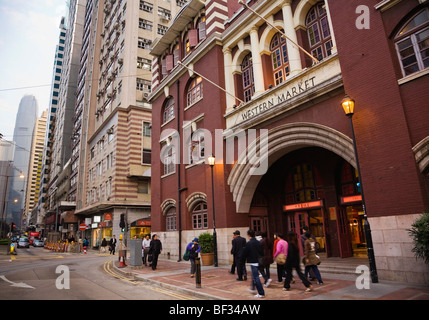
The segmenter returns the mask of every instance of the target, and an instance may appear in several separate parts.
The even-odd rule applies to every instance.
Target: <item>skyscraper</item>
[[[33,136],[34,128],[38,113],[38,104],[36,98],[32,95],[25,95],[21,100],[17,114],[16,119],[13,140],[16,143],[13,164],[14,162],[14,168],[11,175],[12,176],[9,180],[10,185],[6,221],[14,221],[19,229],[20,228],[22,211],[24,205],[25,189],[25,185],[27,177],[23,180],[18,177],[22,173],[26,174],[28,172]]]

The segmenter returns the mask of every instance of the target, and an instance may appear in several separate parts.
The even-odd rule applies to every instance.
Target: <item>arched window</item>
[[[192,217],[193,229],[207,229],[208,227],[208,221],[207,204],[204,202],[200,202],[202,203],[197,204],[193,210],[192,213]]]
[[[176,207],[172,207],[168,209],[165,215],[166,217],[166,230],[169,231],[173,231],[177,229],[176,224]]]
[[[244,101],[246,102],[250,101],[253,94],[255,90],[254,79],[253,68],[252,55],[250,52],[243,60],[241,67],[242,73],[243,86],[244,96]]]
[[[429,8],[425,8],[408,21],[395,37],[395,42],[402,70],[404,76],[417,72],[429,67]]]
[[[187,97],[187,106],[189,106],[195,103],[203,97],[203,91],[202,78],[200,77],[195,77],[191,82],[188,88]]]
[[[313,200],[317,198],[317,194],[315,184],[313,171],[313,167],[308,164],[301,164],[294,167],[292,173],[293,184],[294,200],[297,203],[309,201]]]
[[[165,123],[174,118],[175,116],[175,109],[174,111],[175,106],[175,102],[173,98],[170,98],[165,105],[163,111],[163,123]]]
[[[332,43],[331,32],[329,26],[328,20],[327,13],[324,7],[324,2],[320,2],[313,6],[308,13],[306,19],[306,23],[307,31],[311,54],[319,61],[331,55],[332,51]]]
[[[287,75],[289,75],[290,71],[289,60],[287,50],[286,40],[282,37],[280,33],[276,33],[272,39],[270,44],[270,48],[273,68],[275,86],[285,81]]]

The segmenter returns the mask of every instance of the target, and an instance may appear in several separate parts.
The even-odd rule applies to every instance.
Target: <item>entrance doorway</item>
[[[326,252],[325,237],[324,219],[323,208],[305,211],[293,212],[288,214],[288,230],[296,233],[300,239],[303,232],[303,227],[308,226],[311,234],[315,237],[317,242],[316,247],[317,252]],[[304,253],[304,249],[301,241],[299,241],[300,253],[302,256]]]
[[[349,229],[350,239],[352,248],[353,256],[367,256],[367,251],[366,240],[364,230],[364,214],[363,210],[362,205],[351,205],[353,206],[348,206],[343,209],[347,217]]]

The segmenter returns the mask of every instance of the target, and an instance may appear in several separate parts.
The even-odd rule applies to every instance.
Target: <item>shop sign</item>
[[[95,229],[98,228],[98,223],[92,223],[91,226],[91,228]]]
[[[341,204],[348,204],[357,202],[361,202],[362,200],[362,196],[360,195],[355,196],[343,197],[341,199]]]
[[[112,213],[105,213],[104,216],[104,221],[111,221],[112,219]]]
[[[283,207],[284,211],[296,211],[306,209],[314,208],[318,208],[322,207],[322,200],[318,200],[320,201],[314,201],[310,202],[293,204],[289,205],[286,205]]]
[[[151,226],[151,221],[145,221],[139,220],[141,221],[137,221],[137,226]]]
[[[109,227],[110,225],[110,221],[106,221],[99,223],[99,227]]]
[[[93,222],[101,222],[101,216],[94,216],[93,218]]]

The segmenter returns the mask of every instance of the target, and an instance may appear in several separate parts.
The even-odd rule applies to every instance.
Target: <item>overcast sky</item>
[[[17,112],[21,98],[26,94],[33,94],[38,101],[39,109],[39,115],[49,107],[50,91],[50,84],[52,80],[54,58],[56,46],[59,38],[59,26],[61,17],[65,15],[66,2],[62,0],[0,0],[0,132],[6,140],[12,140],[15,121]],[[24,89],[8,90],[23,87],[36,87]]]

